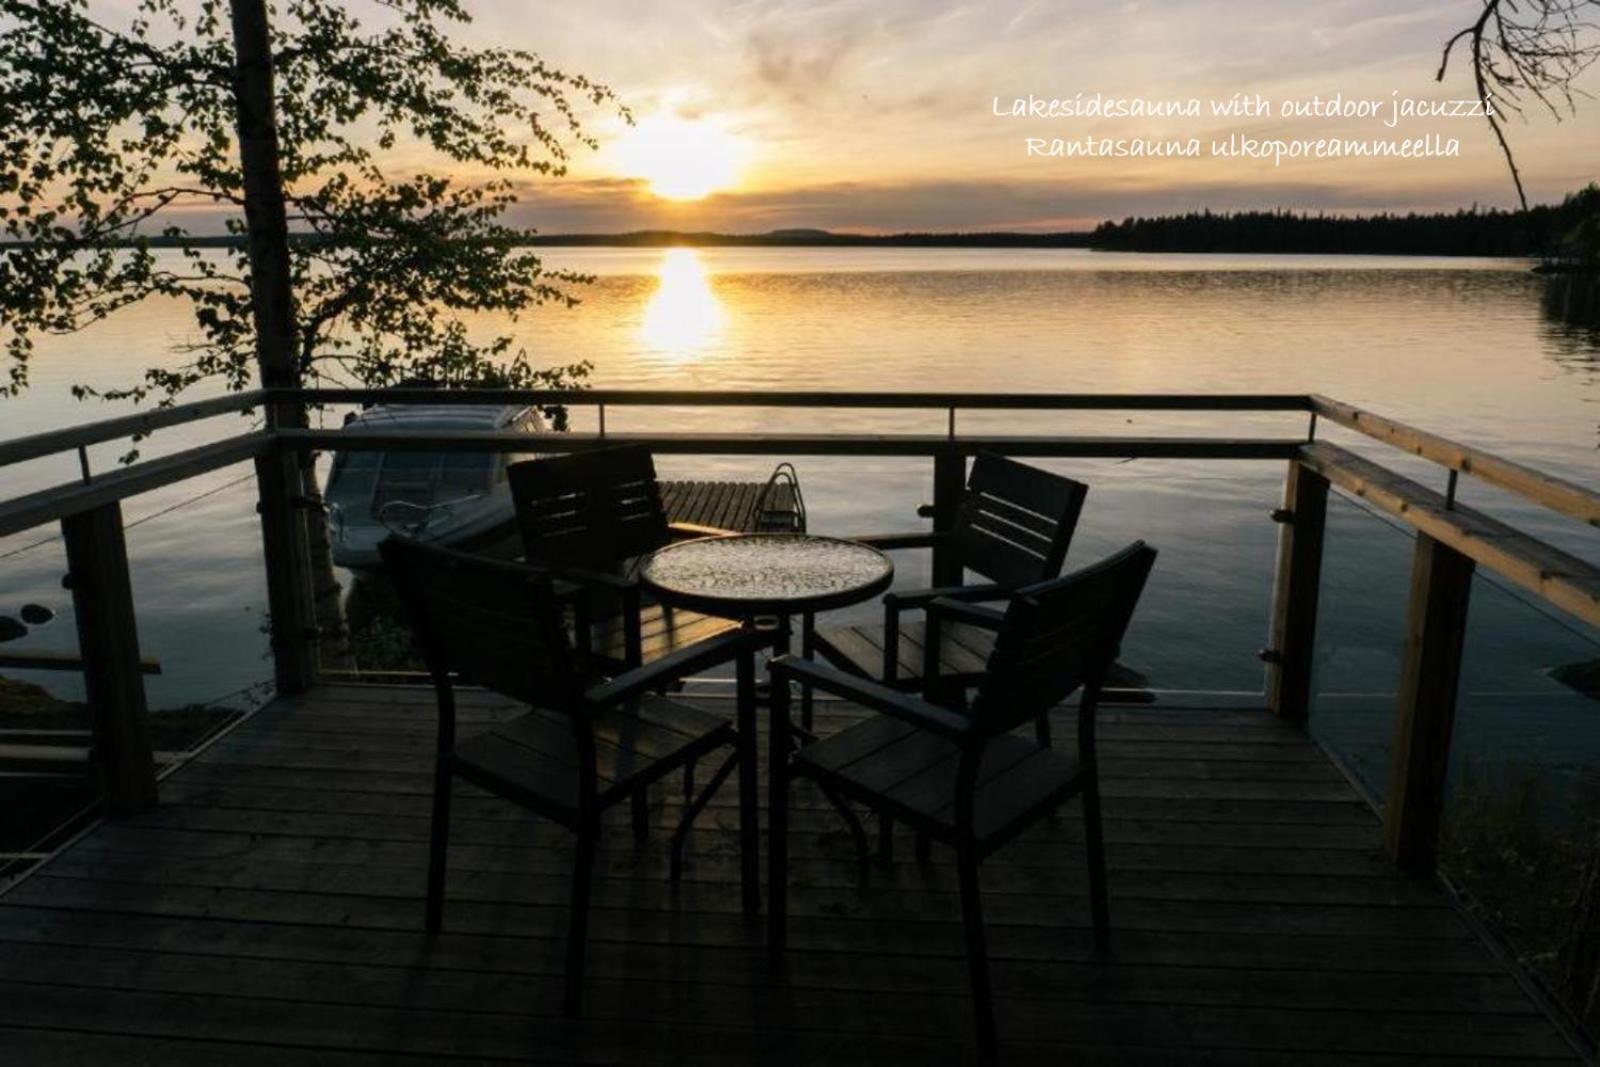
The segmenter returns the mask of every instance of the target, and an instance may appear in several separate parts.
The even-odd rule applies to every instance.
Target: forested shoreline
[[[1596,207],[1592,188],[1557,205],[1539,205],[1527,211],[1464,209],[1453,213],[1356,216],[1313,215],[1282,211],[1219,213],[1208,211],[1103,223],[1090,234],[1090,247],[1110,251],[1373,254],[1469,256],[1530,256],[1561,255],[1586,212],[1592,214]]]
[[[781,229],[761,233],[655,230],[608,233],[542,234],[530,231],[507,241],[514,246],[557,247],[821,247],[1076,248],[1120,252],[1328,254],[1531,257],[1594,263],[1600,256],[1600,186],[1592,184],[1555,204],[1538,205],[1526,211],[1473,207],[1452,212],[1354,215],[1265,210],[1234,212],[1196,211],[1183,214],[1108,220],[1089,231],[1053,232],[1008,231],[863,233],[808,229]],[[241,236],[162,235],[137,238],[126,242],[130,247],[242,248]],[[337,243],[337,236],[291,234],[291,242]],[[0,250],[18,245],[0,241]]]

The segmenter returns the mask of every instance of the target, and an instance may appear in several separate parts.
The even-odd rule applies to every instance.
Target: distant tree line
[[[1135,217],[1102,223],[1092,231],[1035,233],[1013,232],[906,232],[887,234],[840,233],[821,229],[787,229],[741,234],[653,230],[618,233],[514,234],[496,236],[496,243],[508,246],[737,247],[806,247],[1085,248],[1108,251],[1443,255],[1448,256],[1540,256],[1554,263],[1592,268],[1600,264],[1600,185],[1592,184],[1556,205],[1539,205],[1527,211],[1471,208],[1449,213],[1357,216],[1299,213],[1288,211],[1215,212],[1208,210],[1173,216]],[[243,248],[243,235],[181,235],[139,237],[138,248]],[[286,236],[290,246],[338,245],[339,237],[299,231]],[[468,234],[460,242],[469,246],[476,238]],[[0,250],[17,244],[0,239]]]
[[[1538,205],[1526,211],[1471,208],[1450,213],[1355,216],[1269,211],[1219,213],[1208,210],[1173,216],[1135,217],[1102,223],[1090,234],[1090,247],[1111,251],[1452,255],[1465,256],[1562,256],[1576,234],[1592,228],[1600,203],[1600,188],[1592,185],[1555,205]]]
[[[683,246],[700,247],[947,247],[970,248],[1044,248],[1087,247],[1091,241],[1089,232],[1058,232],[1044,233],[989,231],[967,232],[904,232],[888,234],[845,233],[806,228],[802,229],[783,229],[751,234],[657,230],[635,231],[621,234],[577,233],[532,236],[526,239],[529,245],[579,245],[657,247]]]
[[[812,229],[746,234],[653,230],[618,233],[565,233],[547,234],[521,233],[507,242],[514,247],[561,246],[654,247],[910,247],[1027,248],[1087,247],[1091,241],[1088,231],[1045,233],[1003,232],[911,232],[888,234],[841,233]],[[208,248],[236,249],[246,247],[243,235],[185,235],[177,236],[152,235],[126,241],[126,247],[203,249]],[[338,245],[338,239],[314,233],[293,232],[286,237],[291,246]],[[28,246],[28,242],[0,241],[0,249]],[[472,238],[464,238],[463,243],[470,245]]]

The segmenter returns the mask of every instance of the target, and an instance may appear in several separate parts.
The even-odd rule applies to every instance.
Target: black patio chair
[[[939,598],[978,602],[1002,600],[1023,586],[1059,575],[1089,488],[1082,483],[990,453],[976,455],[953,528],[947,533],[918,538],[918,545],[948,545],[961,569],[988,580],[983,584],[891,591],[883,596],[883,623],[816,628],[811,618],[804,619],[801,653],[818,656],[845,670],[899,689],[929,691],[928,679],[937,679],[937,691],[957,704],[984,673],[994,640],[992,632],[953,617],[930,642],[926,621],[901,619],[904,614]],[[810,690],[802,689],[802,725],[811,728]],[[1049,719],[1041,717],[1036,725],[1041,744],[1049,745]]]
[[[638,559],[676,539],[724,534],[732,531],[692,524],[668,522],[651,453],[644,446],[618,446],[514,463],[507,471],[526,562],[553,570],[559,577],[585,587],[590,593],[589,625],[576,634],[576,641],[589,652],[616,667],[635,667],[739,627],[739,622],[661,605],[646,600],[631,567]]]
[[[633,800],[637,833],[645,788],[669,773],[726,745],[736,750],[688,807],[672,842],[671,878],[678,880],[687,828],[737,763],[740,770],[742,879],[746,909],[754,911],[759,902],[755,799],[754,656],[771,636],[744,630],[729,633],[609,679],[590,675],[568,641],[551,578],[537,569],[392,537],[379,547],[435,686],[439,711],[425,925],[430,934],[441,929],[452,782],[456,775],[572,830],[577,836],[569,922],[565,1006],[571,1015],[579,1008],[592,871],[602,812],[625,800]],[[730,660],[738,666],[741,734],[724,719],[654,692],[670,682]],[[457,739],[454,687],[457,678],[530,704],[529,712],[464,739]]]
[[[1141,541],[1090,568],[1018,591],[1004,611],[938,597],[926,604],[931,616],[982,626],[996,637],[970,710],[945,707],[803,658],[781,657],[771,664],[775,702],[771,735],[769,842],[769,947],[777,960],[785,948],[789,782],[798,777],[812,778],[825,790],[909,824],[920,834],[955,846],[970,976],[979,1043],[986,1056],[994,1054],[996,1036],[977,868],[982,859],[1072,796],[1082,795],[1095,948],[1109,949],[1109,914],[1095,744],[1095,719],[1099,695],[1157,554]],[[879,714],[792,753],[787,691],[794,681],[838,695]],[[1080,689],[1077,751],[1072,755],[1039,745],[1011,732]]]

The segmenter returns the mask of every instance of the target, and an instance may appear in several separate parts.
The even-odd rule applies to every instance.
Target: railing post
[[[298,454],[284,447],[255,460],[265,561],[275,682],[278,692],[295,694],[313,685],[317,668],[317,627],[312,589],[309,545],[304,508],[295,505],[304,497]]]
[[[1391,855],[1401,867],[1430,874],[1436,860],[1474,564],[1469,558],[1419,531],[1415,545],[1404,661],[1402,665],[1394,730],[1388,796],[1384,816],[1386,842]]]
[[[1309,716],[1316,627],[1329,481],[1296,461],[1289,462],[1282,509],[1273,515],[1281,522],[1268,650],[1264,656],[1267,663],[1267,701],[1273,712],[1291,721],[1303,724]]]
[[[147,709],[120,503],[114,502],[63,518],[61,522],[93,734],[94,762],[101,777],[108,811],[127,814],[156,804],[157,798],[155,767],[147,730]]]
[[[956,522],[966,476],[966,456],[957,450],[937,453],[934,458],[934,475],[933,524],[935,533],[944,533],[953,529]],[[962,577],[958,558],[951,548],[943,544],[935,544],[932,554],[932,585],[945,586],[960,584]]]

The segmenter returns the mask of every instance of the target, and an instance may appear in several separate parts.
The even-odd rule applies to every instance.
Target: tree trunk
[[[251,289],[259,377],[263,388],[298,388],[301,384],[301,369],[295,357],[297,328],[288,240],[287,209],[275,115],[274,71],[266,0],[231,0],[231,22],[236,56],[235,97],[248,238]],[[326,515],[316,484],[313,459],[308,453],[301,460],[297,510],[304,520],[295,524],[297,537],[306,539],[315,607],[322,668],[343,669],[352,666],[331,557]],[[294,428],[307,426],[306,408],[301,403],[268,405],[267,417],[269,428]]]
[[[248,237],[252,307],[256,328],[256,346],[261,384],[265,387],[295,388],[301,383],[294,355],[296,326],[288,243],[287,214],[275,117],[274,76],[266,0],[231,0],[232,28],[236,55],[235,96]],[[268,422],[275,427],[305,427],[305,409],[299,403],[269,406]]]

